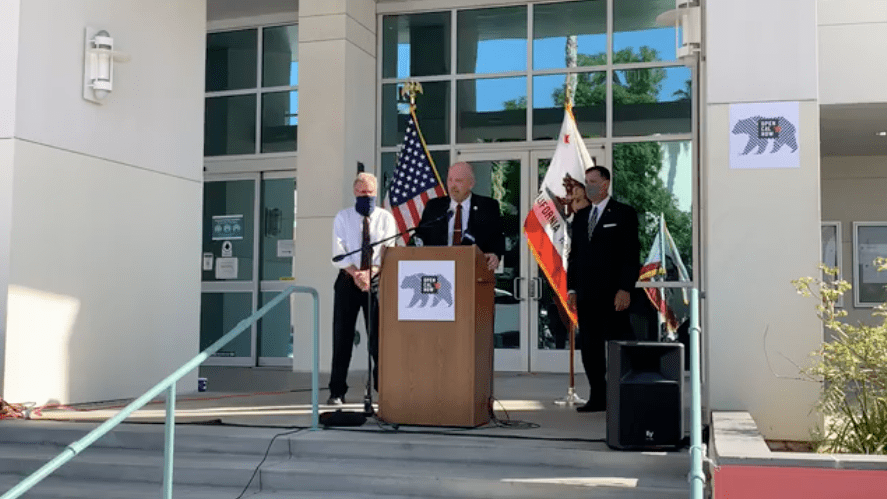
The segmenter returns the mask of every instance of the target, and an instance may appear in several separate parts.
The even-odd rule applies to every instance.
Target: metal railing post
[[[697,288],[691,288],[691,310],[689,338],[690,348],[691,390],[691,466],[689,478],[691,483],[691,499],[703,499],[703,490],[706,479],[704,474],[702,465],[704,457],[704,451],[702,443],[701,396],[700,341],[699,312],[699,293]]]
[[[175,418],[176,382],[172,382],[167,392],[166,409],[165,434],[164,465],[163,490],[163,499],[172,499],[173,481]]]
[[[313,295],[314,299],[313,308],[313,358],[312,381],[312,431],[318,430],[319,420],[319,327],[319,298],[315,291]]]

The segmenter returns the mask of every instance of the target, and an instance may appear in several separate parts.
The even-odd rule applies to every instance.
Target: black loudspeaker
[[[683,344],[676,343],[609,341],[608,346],[607,394],[607,427],[606,442],[609,447],[627,450],[659,450],[680,447],[683,436]]]

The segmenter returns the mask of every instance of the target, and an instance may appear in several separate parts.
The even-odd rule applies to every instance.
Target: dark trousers
[[[583,364],[590,387],[589,402],[596,405],[605,406],[606,402],[606,379],[607,367],[606,346],[608,340],[628,340],[632,336],[630,320],[628,310],[616,312],[614,308],[615,291],[612,296],[605,298],[600,298],[577,296],[577,304],[579,331],[579,345]]]
[[[377,293],[373,293],[372,301],[368,303],[368,293],[360,290],[354,283],[353,278],[344,271],[340,271],[334,285],[333,326],[333,349],[331,375],[329,387],[331,397],[343,397],[348,390],[347,377],[354,346],[355,328],[358,312],[362,309],[367,332],[369,332],[369,342],[368,347],[373,360],[373,376],[376,386],[378,373],[378,302]],[[368,320],[368,312],[372,317],[372,324]]]

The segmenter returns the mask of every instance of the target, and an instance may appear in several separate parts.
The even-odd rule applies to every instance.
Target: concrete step
[[[236,497],[251,478],[273,439],[272,449],[249,489],[257,497],[316,497],[349,499],[358,497],[545,498],[551,499],[594,498],[658,498],[685,497],[689,491],[686,476],[689,463],[688,452],[615,452],[600,442],[487,436],[461,432],[356,430],[296,431],[281,435],[280,429],[267,429],[180,425],[176,429],[175,480],[176,497],[193,497],[179,494],[179,489],[200,499],[207,489],[217,497]],[[33,497],[158,497],[163,473],[163,425],[122,425],[54,473],[44,488],[36,489]],[[48,462],[71,442],[84,435],[95,425],[7,424],[0,424],[0,474],[21,478]],[[96,489],[95,494],[71,495],[69,490]]]
[[[331,491],[351,493],[414,495],[421,497],[495,498],[563,498],[598,497],[591,492],[605,492],[614,497],[645,497],[641,494],[657,492],[652,497],[671,497],[667,494],[686,495],[686,479],[682,477],[638,477],[632,470],[598,469],[586,469],[569,466],[508,466],[495,462],[483,464],[473,463],[396,461],[363,459],[359,460],[328,459],[324,460],[292,460],[261,468],[262,490],[286,491],[295,487],[297,491],[313,492]]]
[[[176,450],[215,453],[264,455],[272,439],[277,435],[283,433],[306,431],[298,429],[293,430],[261,428],[232,427],[217,425],[179,425],[175,429]],[[94,423],[68,423],[64,422],[11,420],[0,423],[0,446],[10,444],[39,444],[63,448],[84,436],[99,425]],[[164,426],[153,424],[131,424],[123,423],[92,444],[89,448],[102,448],[152,450],[164,451]],[[289,455],[289,444],[281,437],[277,437],[269,454]]]
[[[156,499],[162,496],[162,486],[154,483],[122,482],[111,482],[92,480],[79,480],[50,476],[43,480],[32,489],[21,497],[25,499],[151,499]],[[173,490],[175,499],[221,499],[228,498],[233,499],[241,493],[243,487],[192,486],[175,484]],[[0,474],[0,491],[5,492],[18,483],[24,477],[4,474]],[[258,488],[252,487],[243,497],[253,497]]]
[[[304,432],[289,437],[293,458],[344,458],[364,455],[379,459],[414,461],[430,460],[485,464],[491,462],[514,465],[547,466],[560,466],[567,461],[578,467],[589,468],[597,467],[630,468],[653,472],[686,474],[689,466],[689,453],[685,450],[670,452],[627,452],[613,451],[601,442],[544,440],[508,437],[496,438],[466,434],[441,436],[403,432],[375,432],[345,430]]]

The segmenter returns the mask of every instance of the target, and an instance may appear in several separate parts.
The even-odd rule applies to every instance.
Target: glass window
[[[450,94],[450,81],[426,82],[422,84],[423,92],[416,97],[416,114],[419,126],[427,145],[449,144]],[[405,131],[407,121],[406,117],[409,111],[409,100],[401,97],[400,92],[403,84],[384,84],[382,90],[382,146],[396,146],[402,142]]]
[[[265,28],[263,32],[263,64],[262,68],[263,74],[262,87],[293,86],[298,86],[298,25]]]
[[[382,40],[383,45],[382,66],[382,78],[404,78],[422,76],[444,75],[450,73],[451,12],[435,12],[429,13],[383,17]]]
[[[887,222],[854,222],[854,284],[856,306],[874,306],[879,305],[887,301],[887,271],[878,271],[879,266],[875,263],[876,259],[883,257],[887,258]]]
[[[830,268],[837,268],[838,272],[837,276],[832,276],[822,272],[822,278],[824,282],[832,282],[842,278],[842,245],[841,222],[822,222],[821,227],[821,242],[822,246],[821,261],[824,265]],[[843,307],[843,295],[836,301],[836,306]]]
[[[204,185],[203,222],[203,253],[211,253],[214,257],[214,270],[202,270],[202,282],[219,281],[248,281],[253,279],[254,204],[255,194],[255,184],[253,180],[207,181]],[[220,273],[222,250],[224,243],[231,243],[232,257],[236,262],[236,277],[231,277]]]
[[[211,156],[245,154],[255,154],[256,128],[255,122],[256,104],[256,94],[235,96],[207,98],[205,106],[205,123],[204,156]]]
[[[258,321],[258,357],[293,358],[293,341],[291,321],[291,311],[286,300],[272,309]],[[265,305],[279,295],[278,291],[272,292],[262,292],[260,307]]]
[[[492,73],[527,70],[527,11],[525,6],[517,6],[488,9],[464,10],[458,12],[457,61],[458,73]]]
[[[200,350],[203,351],[228,332],[234,328],[245,318],[252,314],[252,293],[213,293],[203,292],[201,296]],[[252,339],[249,330],[243,332],[217,352],[214,356],[219,357],[250,357]]]
[[[540,69],[563,68],[577,66],[606,65],[606,0],[593,0],[588,1],[547,4],[539,4],[534,7],[533,42],[533,68]],[[575,47],[570,46],[568,37],[575,37]]]
[[[457,141],[461,143],[472,142],[526,141],[526,117],[527,97],[525,76],[512,78],[499,78],[457,81]]]
[[[294,177],[281,179],[266,179],[262,181],[261,236],[261,251],[260,270],[261,280],[277,280],[283,277],[289,277],[293,275],[292,262],[293,241],[295,220],[295,196],[296,186]]]
[[[574,103],[573,112],[580,133],[583,138],[602,137],[606,135],[606,72],[595,72],[593,73],[580,73],[576,75],[576,90],[574,94]],[[564,116],[564,91],[566,83],[566,74],[533,77],[533,140],[548,140],[557,139]]]
[[[262,95],[262,112],[261,153],[294,151],[297,149],[298,110],[298,91],[282,92],[266,93]]]
[[[205,82],[207,92],[243,89],[256,87],[257,49],[257,33],[255,29],[215,33],[207,34]]]
[[[665,12],[675,8],[675,0],[614,0],[614,7],[613,60],[614,64],[647,61],[667,61],[676,59],[675,42],[675,27],[661,27],[656,24],[656,17]]]
[[[641,259],[645,260],[653,249],[653,243],[659,231],[659,214],[664,214],[667,229],[676,246],[688,277],[692,280],[692,248],[693,154],[692,141],[676,141],[672,142],[648,142],[613,144],[613,172],[612,185],[615,198],[634,207],[639,215],[639,236],[641,247]],[[676,261],[667,266],[666,280],[679,281]]]
[[[613,136],[634,136],[660,134],[689,133],[692,128],[692,83],[690,69],[685,67],[667,67],[615,71],[613,90]]]

